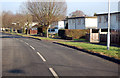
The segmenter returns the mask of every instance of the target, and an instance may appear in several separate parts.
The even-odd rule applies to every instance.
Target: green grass
[[[80,41],[87,42],[87,40],[85,39],[74,39],[74,41]]]
[[[120,48],[116,47],[110,47],[110,50],[107,50],[106,46],[100,45],[98,45],[87,43],[73,42],[59,42],[61,43],[73,46],[83,49],[85,49],[85,50],[93,52],[103,54],[101,55],[106,55],[112,57],[119,58],[119,53],[118,53],[120,50]]]
[[[33,36],[20,33],[16,33],[12,32],[13,33],[7,32],[4,33],[8,33],[21,36],[26,37],[30,37],[39,39],[46,40],[58,40],[56,39],[49,38],[43,37]]]

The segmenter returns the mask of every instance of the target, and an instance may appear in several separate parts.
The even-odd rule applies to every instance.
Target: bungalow
[[[74,17],[68,18],[68,29],[92,29],[90,28],[94,29],[97,29],[97,17],[95,16],[93,17],[92,15],[91,17],[89,16],[87,17]]]

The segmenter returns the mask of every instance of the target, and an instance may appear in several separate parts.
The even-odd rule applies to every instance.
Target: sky
[[[67,0],[67,7],[68,5],[67,15],[68,15],[72,12],[78,10],[79,10],[83,11],[86,15],[93,16],[95,12],[96,13],[103,13],[108,11],[108,2],[107,1],[109,0]],[[2,6],[2,10],[9,11],[9,10],[13,12],[14,13],[19,12],[19,10],[21,3],[25,1],[26,0],[4,0],[0,2]],[[115,12],[118,11],[118,1],[120,0],[111,0],[111,12]]]

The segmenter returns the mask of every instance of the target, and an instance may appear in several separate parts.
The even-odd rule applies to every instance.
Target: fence
[[[110,37],[111,37],[110,40],[111,38],[111,43],[120,44],[120,31],[112,31]],[[107,34],[100,34],[100,42],[107,42]]]
[[[111,43],[119,44],[120,46],[120,30],[118,31],[111,31],[111,35],[110,38],[111,36],[110,40],[111,38]],[[100,42],[107,42],[107,34],[100,34]],[[86,39],[89,40],[90,40],[90,34],[86,34]]]

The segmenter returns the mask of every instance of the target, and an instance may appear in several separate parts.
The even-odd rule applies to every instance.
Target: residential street
[[[53,42],[43,41],[37,40],[29,38],[24,38],[24,37],[6,34],[3,33],[2,36],[0,36],[2,39],[2,72],[3,76],[118,76],[118,65],[114,63],[92,55],[73,49],[60,45],[52,43]]]

